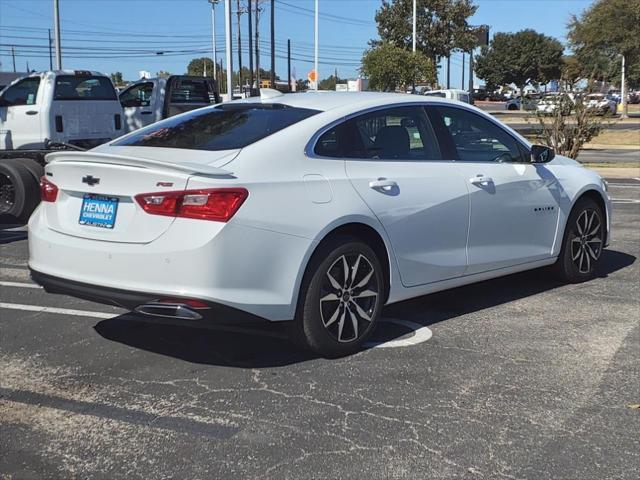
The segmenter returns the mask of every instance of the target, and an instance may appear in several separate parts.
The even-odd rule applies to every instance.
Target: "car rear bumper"
[[[213,305],[222,305],[273,321],[293,319],[300,277],[313,243],[309,239],[236,224],[226,224],[222,229],[214,223],[188,219],[177,219],[169,230],[150,243],[137,244],[91,240],[61,233],[50,229],[40,206],[29,222],[29,267],[34,273],[34,279],[49,290],[95,301],[131,308],[161,298],[180,298],[200,300]]]
[[[30,269],[31,279],[45,289],[47,293],[68,295],[90,301],[124,308],[129,310],[133,310],[142,305],[147,305],[162,300],[160,296],[151,293],[137,292],[91,285],[49,275]],[[197,313],[205,320],[211,320],[220,323],[258,323],[265,322],[264,318],[224,305],[208,301],[205,301],[207,308],[197,309]],[[177,303],[181,299],[178,297],[172,297]],[[184,300],[195,300],[185,298]]]

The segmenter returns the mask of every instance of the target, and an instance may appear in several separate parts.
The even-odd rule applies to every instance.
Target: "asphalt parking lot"
[[[612,245],[604,252],[597,279],[581,285],[562,285],[549,278],[547,270],[527,272],[389,306],[376,340],[382,344],[341,360],[316,359],[297,352],[276,328],[184,328],[151,322],[113,308],[43,292],[28,280],[26,237],[23,229],[0,230],[0,479],[56,478],[323,479],[637,479],[640,475],[640,264],[640,179],[611,179],[614,208]]]

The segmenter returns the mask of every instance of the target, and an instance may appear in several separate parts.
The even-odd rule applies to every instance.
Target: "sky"
[[[59,0],[62,36],[63,68],[97,70],[105,73],[122,72],[126,80],[137,80],[139,71],[184,73],[191,58],[212,55],[212,35],[211,6],[207,0]],[[375,11],[381,6],[381,0],[319,0],[320,16],[319,24],[320,78],[325,78],[337,71],[340,78],[357,78],[361,57],[371,39],[377,38]],[[47,29],[53,30],[53,0],[0,0],[0,71],[13,71],[12,48],[15,53],[17,70],[38,70],[49,69]],[[474,0],[479,9],[469,22],[473,25],[486,24],[490,26],[490,34],[530,28],[565,42],[566,25],[571,15],[581,13],[593,2],[588,0]],[[297,78],[305,78],[313,66],[314,31],[313,0],[275,0],[276,73],[286,79],[286,41],[290,38],[292,47],[292,66]],[[260,66],[270,69],[270,0],[261,0],[260,33]],[[224,0],[216,8],[216,48],[218,60],[224,60]],[[454,53],[451,58],[451,88],[461,88],[462,53]],[[248,66],[247,14],[240,15],[243,51],[243,65]],[[237,69],[236,0],[232,0],[234,34],[233,51],[233,67]],[[440,83],[445,84],[446,67],[442,66],[439,71]]]

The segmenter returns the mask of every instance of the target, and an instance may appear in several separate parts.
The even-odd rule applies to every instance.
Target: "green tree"
[[[569,30],[568,35],[569,43],[577,56],[591,72],[590,78],[601,78],[607,81],[619,81],[619,76],[621,56],[625,57],[629,83],[634,84],[640,83],[640,48],[638,48],[640,39],[640,0],[598,0],[579,16],[573,16],[568,26]]]
[[[213,77],[213,60],[210,58],[202,57],[200,58],[195,58],[190,61],[187,67],[187,74],[197,76],[204,76],[205,70],[205,64],[206,66],[206,77]],[[219,68],[218,73],[219,75],[220,70]]]
[[[438,58],[447,56],[455,49],[470,50],[476,43],[474,32],[466,20],[475,13],[478,7],[474,5],[471,0],[417,0],[417,8],[416,49],[428,57],[436,66]],[[376,11],[375,18],[379,35],[381,40],[371,42],[372,46],[376,46],[382,43],[391,43],[411,51],[412,43],[412,31],[413,0],[382,0],[381,8]]]
[[[161,70],[156,73],[156,75],[157,77],[162,78],[167,78],[172,75],[170,72],[163,70]]]
[[[319,86],[318,85],[319,90],[335,90],[336,84],[339,83],[343,83],[341,79],[338,76],[334,75],[330,75],[330,76],[320,81]]]
[[[573,90],[576,84],[580,79],[584,77],[584,67],[577,58],[576,56],[572,55],[567,55],[562,58],[563,63],[561,75],[561,79],[565,82],[569,89],[569,90]]]
[[[528,83],[537,84],[546,83],[551,80],[560,78],[562,65],[563,47],[559,41],[530,29],[526,29],[516,33],[499,33],[495,34],[489,45],[482,47],[481,54],[475,57],[475,71],[477,75],[491,85],[503,85],[513,83],[519,87],[522,92]],[[525,106],[523,101],[521,107]]]
[[[306,79],[297,79],[296,82],[296,91],[299,92],[305,91],[309,89],[309,81]]]
[[[400,86],[412,85],[418,82],[423,82],[433,84],[436,78],[436,72],[434,64],[429,58],[419,51],[412,52],[389,43],[382,43],[366,52],[362,60],[361,72],[369,78],[369,85],[372,90],[393,91]]]
[[[115,72],[110,75],[111,79],[115,86],[116,85],[121,85],[124,83],[123,80],[123,76],[122,72]]]

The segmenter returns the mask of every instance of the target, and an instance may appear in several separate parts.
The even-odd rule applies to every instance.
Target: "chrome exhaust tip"
[[[176,318],[186,320],[199,320],[203,318],[202,315],[183,304],[155,303],[149,303],[136,307],[134,310],[139,313],[150,316],[168,318]]]

